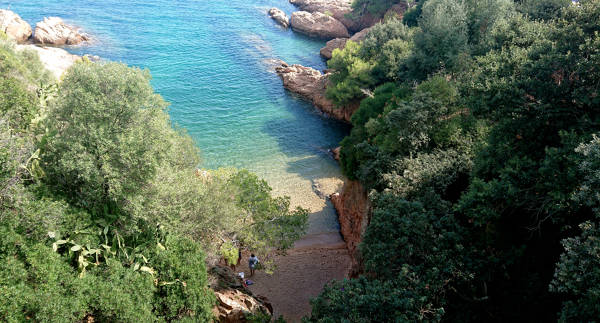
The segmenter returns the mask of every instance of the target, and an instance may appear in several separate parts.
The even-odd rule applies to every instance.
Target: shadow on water
[[[273,119],[265,122],[260,130],[276,140],[281,152],[291,159],[287,164],[287,172],[295,173],[308,180],[313,180],[318,167],[338,167],[329,150],[339,146],[340,141],[350,132],[351,126],[325,116],[318,112],[312,104],[294,95],[290,95],[290,91],[285,91],[283,98],[276,103],[291,113],[291,118]],[[303,127],[302,131],[298,131],[298,127]]]

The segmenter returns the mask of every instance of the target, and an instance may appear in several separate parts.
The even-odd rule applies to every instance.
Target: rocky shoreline
[[[381,21],[386,17],[393,15],[401,19],[406,9],[406,4],[396,4],[383,15],[375,16],[369,13],[364,13],[358,17],[352,17],[351,0],[288,0],[301,10],[293,13],[289,24],[294,31],[314,37],[329,39],[325,46],[321,49],[319,54],[326,59],[331,59],[335,49],[344,49],[348,41],[361,42],[365,39],[373,26]],[[341,191],[328,196],[336,209],[341,233],[350,256],[352,265],[348,276],[356,277],[363,271],[358,248],[371,218],[371,207],[367,192],[358,181],[346,181]],[[358,109],[360,102],[356,102],[347,106],[337,107],[325,94],[329,83],[328,76],[335,71],[326,70],[322,72],[312,68],[296,64],[291,65],[285,62],[281,62],[275,69],[285,88],[312,102],[318,110],[340,121],[350,122],[352,114]],[[332,156],[339,161],[340,147],[332,149]]]
[[[328,73],[323,73],[315,69],[297,64],[291,65],[283,62],[274,69],[281,79],[285,88],[301,96],[310,101],[322,112],[336,119],[349,123],[351,117],[354,112],[358,108],[358,104],[352,104],[340,107],[336,106],[333,101],[327,98],[325,93],[329,82],[328,77]]]
[[[281,10],[277,8],[271,8],[268,12],[269,16],[284,28],[290,27],[296,32],[317,38],[328,39],[326,45],[321,49],[319,54],[326,59],[331,59],[334,49],[343,49],[348,41],[359,42],[364,40],[373,26],[381,21],[385,17],[393,14],[401,18],[406,5],[395,5],[383,15],[375,16],[369,13],[364,13],[357,17],[352,17],[351,0],[288,0],[300,10],[292,13],[290,18]],[[312,102],[318,110],[325,114],[343,122],[350,123],[352,114],[358,109],[360,102],[355,102],[348,105],[339,107],[326,97],[325,93],[329,83],[328,78],[333,71],[319,71],[310,67],[282,62],[275,69],[285,88]]]
[[[79,28],[66,24],[60,17],[47,17],[37,23],[33,31],[31,26],[17,14],[9,10],[0,9],[0,31],[6,34],[8,38],[13,40],[17,43],[16,48],[19,50],[29,50],[37,53],[42,64],[48,70],[59,80],[68,68],[78,61],[83,60],[82,56],[75,55],[70,53],[64,49],[53,46],[74,45],[80,45],[91,40],[90,36],[82,32]],[[84,55],[89,59],[94,61],[101,59],[95,56]]]
[[[78,45],[91,39],[91,37],[83,32],[77,27],[67,24],[60,17],[46,17],[41,21],[36,24],[35,30],[32,30],[31,26],[17,14],[9,10],[0,9],[0,31],[4,32],[8,37],[20,44],[30,41],[36,44],[60,46],[65,45]]]

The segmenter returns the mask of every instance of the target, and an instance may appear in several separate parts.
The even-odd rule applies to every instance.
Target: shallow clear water
[[[311,39],[278,27],[267,15],[268,8],[275,6],[285,11],[288,15],[296,9],[285,0],[214,0],[96,1],[84,0],[0,1],[0,7],[12,9],[33,26],[45,16],[60,16],[68,22],[79,26],[95,37],[94,43],[88,46],[69,48],[72,53],[97,55],[105,59],[151,69],[155,90],[171,103],[170,114],[175,124],[188,130],[202,151],[204,168],[231,167],[248,168],[267,180],[278,194],[291,195],[294,203],[320,210],[315,204],[321,205],[311,188],[311,183],[318,178],[340,177],[338,165],[328,156],[327,149],[337,146],[348,130],[348,126],[320,116],[313,106],[284,90],[278,77],[274,74],[272,59],[281,59],[287,62],[323,69],[325,65],[318,53],[325,41]]]
[[[77,54],[90,53],[104,58],[150,69],[155,89],[171,103],[170,112],[173,121],[191,134],[203,152],[203,167],[212,168],[227,166],[247,168],[260,174],[275,186],[285,186],[295,175],[308,179],[339,175],[337,167],[327,154],[326,150],[337,145],[348,130],[346,126],[319,115],[311,105],[285,92],[277,76],[273,73],[271,60],[275,58],[321,69],[326,66],[317,53],[325,42],[308,38],[278,27],[266,14],[268,7],[277,6],[289,14],[296,9],[285,0],[246,0],[180,1],[165,0],[151,1],[0,1],[0,7],[9,7],[33,25],[45,16],[59,16],[91,33],[96,39],[93,45],[68,49]]]

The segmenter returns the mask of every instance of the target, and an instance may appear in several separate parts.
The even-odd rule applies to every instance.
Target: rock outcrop
[[[301,10],[313,13],[318,12],[331,16],[342,23],[347,29],[352,29],[356,23],[356,22],[348,16],[352,11],[351,5],[352,1],[350,0],[290,0],[290,3],[296,6]]]
[[[320,12],[315,12],[311,13],[306,11],[298,11],[291,14],[290,25],[296,31],[305,34],[309,36],[327,39],[338,38],[345,38],[349,37],[348,31],[344,25],[339,21],[331,16]]]
[[[336,49],[342,49],[345,47],[346,43],[348,40],[348,38],[336,38],[327,42],[325,46],[320,50],[320,55],[325,58],[327,59],[331,59],[333,51]]]
[[[300,95],[309,100],[321,111],[341,121],[350,122],[350,118],[359,105],[358,103],[342,107],[338,107],[330,100],[326,98],[325,94],[328,83],[328,75],[312,68],[296,64],[291,66],[284,62],[274,69],[282,80],[285,88]]]
[[[31,26],[18,15],[15,13],[9,10],[0,9],[0,31],[4,32],[8,37],[20,43],[24,42],[29,39],[32,34],[32,30]]]
[[[37,23],[34,34],[33,41],[40,44],[59,45],[76,45],[89,40],[88,36],[79,32],[75,27],[65,24],[61,18],[57,17],[49,17],[40,22]]]
[[[356,42],[356,43],[361,42],[365,39],[372,27],[369,27],[364,29],[354,34],[350,39],[351,41]]]
[[[285,13],[281,10],[277,8],[270,8],[268,12],[269,16],[279,24],[285,28],[287,28],[291,25],[289,19]]]
[[[331,150],[333,158],[337,161],[340,161],[340,157],[341,147],[337,147]]]
[[[210,286],[213,290],[217,300],[217,304],[213,309],[213,313],[219,322],[234,323],[243,322],[247,322],[247,315],[252,313],[256,314],[261,313],[273,315],[273,307],[265,297],[256,296],[248,289],[243,286],[240,280],[230,268],[221,266],[215,266],[208,271],[210,282]]]
[[[342,235],[352,259],[352,268],[350,272],[350,277],[357,277],[362,271],[362,266],[358,247],[363,237],[371,218],[371,204],[368,198],[367,193],[363,186],[358,181],[347,181],[344,186],[341,193],[335,193],[330,197],[333,204],[337,211]]]
[[[357,43],[363,41],[372,27],[368,27],[370,28],[366,28],[355,34],[350,38],[336,38],[331,40],[327,42],[325,47],[321,48],[320,53],[321,56],[327,59],[331,59],[333,51],[337,48],[341,50],[345,48],[347,41],[350,40]]]
[[[59,80],[64,73],[64,72],[82,57],[68,53],[66,50],[60,48],[50,47],[41,47],[34,45],[17,45],[17,50],[31,50],[37,52],[41,62],[47,70],[48,70]]]

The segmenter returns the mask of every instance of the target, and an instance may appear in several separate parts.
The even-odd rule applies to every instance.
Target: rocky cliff
[[[341,232],[349,252],[352,260],[352,267],[349,274],[350,277],[357,277],[362,271],[362,266],[358,246],[362,240],[364,234],[371,218],[371,205],[366,191],[362,185],[357,181],[347,181],[344,186],[341,192],[331,195],[331,200],[338,213],[338,217],[341,229]]]
[[[309,67],[305,67],[297,64],[289,65],[282,61],[281,64],[274,69],[282,80],[285,88],[300,95],[309,100],[321,111],[341,121],[350,122],[351,115],[359,108],[359,103],[341,107],[337,107],[332,101],[327,98],[325,94],[328,83],[328,74],[324,74],[319,71]]]

